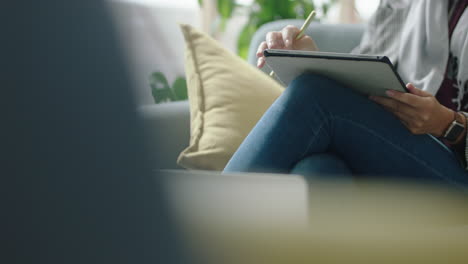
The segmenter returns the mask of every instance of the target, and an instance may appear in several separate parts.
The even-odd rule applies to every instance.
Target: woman
[[[383,1],[373,21],[369,26],[361,45],[361,51],[368,53],[384,51],[394,62],[402,79],[409,82],[407,86],[409,93],[387,91],[387,97],[364,97],[327,78],[309,74],[301,76],[295,80],[291,84],[265,114],[239,148],[226,167],[225,172],[238,172],[242,171],[290,173],[293,168],[307,166],[311,174],[330,174],[398,176],[407,179],[441,182],[468,191],[468,173],[465,169],[466,165],[467,115],[464,111],[468,110],[466,91],[468,72],[468,14],[465,10],[468,0],[418,0],[414,1]],[[266,48],[306,50],[318,50],[312,38],[306,36],[294,42],[299,30],[289,25],[280,32],[270,32],[258,50],[258,68],[266,64],[262,53]],[[389,19],[395,18],[403,26],[390,29],[391,34],[386,33],[375,20],[380,16]],[[383,40],[385,45],[378,47],[378,40]]]

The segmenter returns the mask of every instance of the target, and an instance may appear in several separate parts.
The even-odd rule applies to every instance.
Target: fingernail
[[[391,90],[387,90],[386,93],[386,95],[390,96],[390,97],[394,96],[395,93]]]
[[[407,84],[406,88],[410,90],[414,90],[415,88],[415,87],[412,83],[408,83],[410,84]]]
[[[261,63],[259,58],[257,61],[257,67],[260,67],[260,63]]]
[[[290,46],[290,40],[288,39],[286,40],[285,41],[285,46],[289,48]]]

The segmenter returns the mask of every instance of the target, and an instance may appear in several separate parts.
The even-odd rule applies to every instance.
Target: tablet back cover
[[[319,58],[275,56],[271,54],[266,56],[266,62],[273,70],[282,84],[287,86],[296,78],[304,73],[311,73],[325,76],[353,89],[362,94],[385,96],[385,91],[390,89],[402,92],[406,92],[404,84],[393,69],[390,63],[380,60],[345,59],[331,58]]]

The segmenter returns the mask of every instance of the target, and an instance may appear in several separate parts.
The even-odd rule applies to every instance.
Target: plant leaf
[[[296,5],[296,1],[282,0],[276,0],[276,1],[275,5],[271,8],[273,8],[272,12],[272,16],[275,20],[278,19],[284,19],[295,18],[297,17],[297,13],[295,9]]]
[[[238,41],[238,52],[239,56],[245,59],[247,59],[248,53],[249,48],[252,37],[258,28],[258,27],[255,22],[255,21],[250,20],[244,27],[240,34]]]
[[[155,72],[150,75],[149,81],[154,101],[157,103],[168,101],[175,101],[175,96],[171,89],[166,78],[162,72]]]
[[[166,89],[154,89],[153,88],[152,93],[155,103],[159,103],[172,101],[171,98],[171,91]]]
[[[150,85],[155,87],[155,89],[163,89],[169,87],[169,84],[166,78],[162,72],[155,72],[151,74],[149,79],[150,83]]]
[[[203,0],[198,0],[199,6],[203,6]]]
[[[235,0],[217,0],[217,5],[218,11],[221,17],[225,19],[229,19],[232,15],[235,5]]]
[[[223,18],[221,17],[219,25],[219,29],[221,32],[225,32],[227,25],[228,19]]]
[[[174,93],[177,100],[184,100],[188,99],[187,87],[187,83],[185,78],[181,77],[178,77],[174,82],[172,88]]]

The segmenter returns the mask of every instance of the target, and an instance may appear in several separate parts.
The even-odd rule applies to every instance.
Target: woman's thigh
[[[371,101],[366,97],[358,94],[346,87],[326,78],[313,75],[304,75],[295,80],[284,94],[285,100],[293,100],[297,102],[291,105],[295,107],[292,111],[305,113],[305,121],[316,127],[314,132],[317,136],[310,141],[307,154],[312,155],[323,151],[325,145],[327,150],[340,156],[355,174],[381,176],[394,176],[412,180],[422,180],[439,181],[464,188],[468,188],[468,175],[454,154],[433,137],[428,135],[413,135],[395,116]],[[295,93],[300,94],[303,99],[301,103],[297,103],[298,99]]]
[[[226,167],[226,171],[243,171],[290,172],[294,165],[306,157],[327,152],[339,156],[355,174],[382,177],[395,176],[412,180],[435,181],[450,184],[465,189],[468,185],[468,176],[455,156],[437,140],[428,135],[412,135],[396,117],[364,96],[358,94],[347,87],[324,77],[307,74],[296,79],[292,83],[267,111],[240,147]]]

